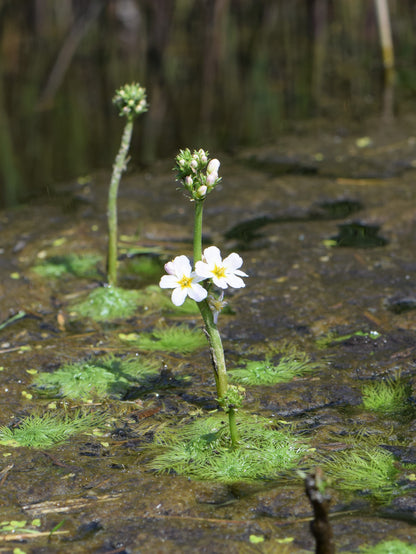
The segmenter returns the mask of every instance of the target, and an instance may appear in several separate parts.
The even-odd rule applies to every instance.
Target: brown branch
[[[335,546],[333,540],[333,534],[331,525],[329,519],[329,507],[331,498],[324,490],[324,483],[321,469],[317,468],[313,474],[309,475],[305,478],[305,490],[313,509],[314,514],[314,518],[310,525],[312,533],[316,542],[315,554],[335,554]]]

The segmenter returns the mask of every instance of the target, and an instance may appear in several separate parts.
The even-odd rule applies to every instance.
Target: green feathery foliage
[[[226,414],[220,413],[206,418],[202,418],[178,428],[165,429],[158,434],[152,447],[158,453],[151,462],[151,468],[162,473],[171,471],[200,480],[215,480],[227,483],[275,478],[278,474],[296,467],[309,448],[290,430],[274,429],[275,423],[265,418],[244,415],[239,413],[237,425],[241,443],[234,449],[230,447],[229,429]]]
[[[373,546],[366,546],[360,547],[360,553],[363,554],[416,554],[416,546],[404,542],[400,540],[395,539],[395,540],[384,541]]]
[[[152,350],[185,353],[189,353],[206,345],[206,339],[201,329],[197,328],[191,329],[186,324],[168,327],[162,326],[156,328],[150,333],[137,334],[133,333],[129,334],[119,334],[119,339],[129,342],[138,348],[144,350]]]
[[[131,387],[146,383],[148,378],[158,373],[158,362],[140,357],[125,359],[109,356],[65,365],[51,373],[42,372],[35,377],[34,384],[38,389],[52,395],[68,397],[74,399],[83,399],[102,398],[108,396],[122,398]]]
[[[339,489],[347,492],[362,491],[372,495],[377,501],[389,501],[397,485],[395,480],[399,472],[395,465],[394,456],[389,452],[382,449],[371,447],[367,448],[361,447],[357,449],[339,452],[333,455],[332,458],[323,465],[325,473]]]
[[[369,410],[381,413],[386,415],[399,414],[409,410],[410,406],[409,402],[410,392],[410,387],[399,379],[389,379],[372,383],[364,386],[362,392],[364,407]]]
[[[258,361],[250,360],[240,360],[239,365],[243,363],[245,367],[234,369],[228,372],[232,380],[245,385],[273,385],[277,383],[287,382],[291,380],[295,377],[300,377],[306,374],[322,369],[322,363],[317,361],[313,361],[305,352],[296,352],[283,354],[278,362],[273,362],[271,355],[266,355],[265,360]]]
[[[81,316],[88,317],[97,321],[110,321],[118,319],[124,319],[132,316],[137,308],[137,303],[139,296],[138,291],[132,290],[127,290],[113,286],[107,286],[94,289],[85,300],[73,306],[73,310]]]
[[[343,335],[339,335],[334,332],[330,332],[320,337],[316,340],[316,344],[318,348],[323,349],[329,348],[329,347],[339,343],[344,342],[354,337],[366,337],[375,340],[380,337],[380,333],[376,331],[362,332],[364,331],[358,331]]]
[[[17,427],[11,428],[4,426],[0,428],[0,444],[16,447],[21,446],[41,449],[50,448],[56,444],[64,442],[71,436],[91,430],[103,421],[103,416],[98,416],[92,413],[85,414],[78,412],[72,416],[49,412],[42,415],[31,415],[22,420]]]
[[[97,269],[97,265],[102,259],[102,257],[98,255],[86,255],[68,254],[66,255],[54,256],[35,266],[33,269],[38,275],[48,278],[59,278],[66,274],[70,274],[78,277],[82,277],[92,279],[101,277]]]

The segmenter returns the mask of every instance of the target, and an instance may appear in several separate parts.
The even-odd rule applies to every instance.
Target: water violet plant
[[[191,151],[186,149],[180,151],[176,158],[176,179],[182,186],[187,196],[194,204],[193,266],[185,255],[180,255],[165,264],[166,274],[160,279],[160,288],[172,289],[171,300],[176,307],[182,305],[187,297],[197,302],[205,327],[205,331],[209,344],[219,403],[228,414],[231,442],[234,448],[238,443],[238,434],[236,422],[236,410],[241,404],[242,399],[240,389],[228,385],[224,352],[221,338],[217,325],[218,316],[225,305],[223,292],[228,288],[241,288],[246,286],[242,278],[249,276],[240,269],[244,260],[235,252],[223,258],[218,247],[213,245],[202,251],[202,232],[203,208],[207,195],[212,192],[221,180],[218,174],[220,163],[218,159],[209,159],[209,154],[202,149]]]
[[[396,478],[399,474],[399,470],[396,466],[394,456],[388,451],[380,448],[374,447],[367,448],[361,447],[351,450],[347,450],[335,453],[323,466],[325,473],[332,481],[337,483],[337,488],[346,492],[351,492],[360,491],[371,495],[377,500],[381,502],[388,502],[391,498],[397,486]]]
[[[135,118],[148,110],[148,106],[145,89],[136,83],[125,85],[116,91],[113,102],[119,110],[119,115],[127,120],[125,125],[119,150],[115,160],[109,189],[108,202],[108,261],[107,259],[108,283],[111,286],[117,286],[117,198],[119,186],[122,174],[126,168],[128,151],[129,151]]]
[[[202,419],[198,419],[181,427],[179,442],[177,429],[166,428],[157,434],[153,449],[162,451],[152,460],[152,468],[159,472],[174,471],[178,474],[185,474],[195,479],[208,480],[216,480],[226,483],[272,478],[295,467],[308,451],[308,446],[291,431],[276,428],[276,422],[263,417],[241,414],[239,418],[239,426],[241,441],[238,448],[232,449],[228,448],[231,439],[229,426],[221,413],[216,413]]]
[[[205,338],[200,329],[193,329],[184,324],[180,325],[168,327],[166,326],[158,326],[150,333],[144,333],[138,334],[134,333],[126,334],[120,333],[119,338],[143,350],[176,352],[186,354],[202,347],[205,343]]]
[[[79,411],[72,416],[67,414],[62,415],[57,412],[47,412],[42,415],[31,415],[23,419],[16,427],[12,428],[4,426],[0,427],[0,444],[8,446],[18,447],[22,446],[41,449],[49,448],[65,441],[73,435],[93,430],[94,428],[103,423],[104,417],[93,413],[83,413]]]
[[[233,381],[245,385],[273,385],[279,383],[289,382],[296,377],[300,377],[318,370],[322,368],[322,363],[313,361],[305,352],[299,352],[295,350],[292,352],[283,353],[278,361],[274,361],[273,356],[267,353],[264,360],[240,360],[238,367],[228,372]]]
[[[383,381],[378,381],[364,386],[362,392],[364,406],[366,409],[386,415],[400,414],[410,410],[410,404],[409,400],[411,393],[410,386],[405,383],[399,378],[393,379],[387,379]]]
[[[65,364],[53,372],[40,372],[34,379],[34,385],[38,391],[51,396],[59,396],[73,399],[90,400],[94,398],[110,397],[115,398],[123,398],[130,389],[146,383],[150,377],[157,375],[159,364],[155,360],[138,356],[130,358],[121,358],[112,355],[104,357],[90,359],[90,360]]]

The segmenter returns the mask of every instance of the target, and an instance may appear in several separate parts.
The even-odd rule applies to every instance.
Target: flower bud
[[[207,186],[203,185],[201,185],[197,190],[198,199],[199,198],[204,198],[206,196],[207,192]]]
[[[214,186],[216,181],[218,178],[218,174],[216,173],[212,173],[207,175],[206,182],[207,186],[212,187]]]
[[[213,173],[217,174],[216,175],[216,178],[218,178],[218,172],[220,165],[220,163],[218,159],[212,159],[209,163],[207,167],[207,174],[209,175]]]

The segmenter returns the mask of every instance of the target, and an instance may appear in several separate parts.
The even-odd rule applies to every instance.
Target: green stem
[[[211,358],[213,364],[217,393],[219,399],[223,398],[227,394],[228,384],[224,351],[220,334],[214,320],[212,311],[206,299],[197,303],[205,325],[205,332],[209,343]],[[194,265],[198,261],[202,259],[202,230],[203,208],[203,200],[197,200],[195,206],[194,239]],[[237,446],[239,438],[237,429],[234,409],[230,407],[229,412],[229,424],[231,440],[233,448]]]
[[[236,410],[233,408],[229,408],[228,417],[229,415],[229,422],[230,434],[232,446],[233,449],[237,447],[238,446],[239,438],[239,434],[237,429],[236,420]]]
[[[133,120],[132,118],[127,121],[124,129],[120,146],[114,165],[109,189],[108,204],[108,234],[109,232],[108,245],[107,276],[109,285],[113,286],[117,286],[117,200],[118,190],[122,174],[126,167],[126,161],[128,152],[130,145],[133,129]]]
[[[194,231],[193,251],[194,257],[194,264],[202,259],[202,228],[203,210],[203,206],[204,200],[195,200],[195,208]]]

